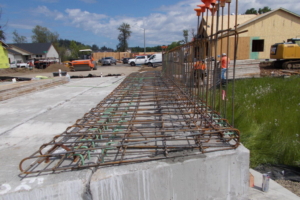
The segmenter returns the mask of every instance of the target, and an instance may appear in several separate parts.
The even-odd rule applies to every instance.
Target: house
[[[10,49],[9,47],[8,51],[10,63],[14,61],[21,62],[26,62],[30,60],[45,60],[53,62],[59,62],[59,56],[57,51],[54,46],[50,43],[20,43],[18,44],[9,44]]]
[[[2,41],[0,41],[0,45],[1,43],[0,48],[0,69],[3,68],[9,68],[10,66],[8,60],[8,53],[7,51],[8,45],[6,44]]]
[[[11,48],[11,45],[8,49],[8,55],[9,63],[23,63],[27,61],[28,60],[29,60],[31,53],[22,49],[17,49],[13,50],[13,48]]]
[[[237,32],[241,33],[238,38],[237,60],[252,59],[270,59],[270,48],[272,44],[283,42],[290,38],[300,37],[300,16],[283,8],[281,8],[259,15],[237,15]],[[214,27],[212,31],[212,19],[210,15],[207,21],[202,19],[198,32],[199,37],[206,37],[216,32],[216,20],[214,20]],[[227,37],[218,40],[217,51],[217,55],[212,54],[213,57],[217,57],[222,52],[226,52],[227,46]],[[224,16],[223,21],[223,29],[227,29],[229,23],[229,28],[234,29],[235,23],[235,15]],[[234,36],[230,36],[229,43],[229,57],[233,60],[234,50]],[[214,52],[214,45],[212,45],[212,52]],[[221,23],[219,23],[219,31],[221,28]],[[221,22],[221,15],[219,18],[219,22]],[[224,35],[228,32],[225,32]]]

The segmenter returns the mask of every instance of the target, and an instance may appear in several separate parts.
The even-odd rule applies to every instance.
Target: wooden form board
[[[230,59],[234,59],[234,51],[235,45],[234,41],[235,39],[234,37],[230,37],[229,40],[229,51],[227,44],[228,38],[219,39],[217,49],[217,53],[215,56],[215,47],[212,47],[212,56],[216,58],[218,58],[219,55],[220,57],[222,53],[225,53],[230,56],[229,57]],[[237,41],[238,41],[237,46],[238,44],[237,55],[237,60],[240,60],[249,59],[250,51],[250,37],[239,37]]]

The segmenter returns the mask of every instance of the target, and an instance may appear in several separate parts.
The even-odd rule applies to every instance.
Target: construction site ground
[[[53,77],[53,72],[58,72],[60,68],[61,72],[66,72],[71,76],[87,76],[88,74],[92,74],[98,76],[102,75],[115,74],[127,75],[133,72],[135,72],[141,69],[141,67],[139,66],[132,66],[125,64],[118,63],[117,65],[107,66],[103,66],[99,65],[97,66],[97,70],[85,71],[70,71],[70,68],[67,67],[61,64],[54,64],[45,69],[36,69],[36,68],[29,70],[31,69],[23,68],[17,68],[9,69],[11,68],[4,69],[0,69],[0,76],[9,76],[26,77],[45,76],[49,77]]]
[[[92,74],[98,76],[102,75],[115,74],[127,75],[133,72],[140,71],[144,71],[161,70],[161,66],[155,68],[146,66],[131,66],[127,64],[117,63],[117,65],[107,66],[102,66],[98,64],[97,70],[87,71],[72,71],[67,67],[61,64],[54,64],[45,69],[35,69],[30,70],[25,68],[5,69],[0,69],[0,76],[8,76],[27,77],[44,76],[53,77],[53,72],[58,72],[59,70],[67,72],[70,76],[87,76],[88,74]],[[271,62],[266,62],[262,60],[257,61],[255,60],[245,60],[239,61],[238,59],[236,68],[237,78],[263,77],[268,76],[280,76],[296,74],[300,74],[300,70],[298,69],[289,70],[274,68],[271,64]],[[228,69],[232,71],[232,68]]]
[[[118,86],[126,76],[133,72],[144,71],[161,70],[161,67],[154,68],[148,67],[133,67],[126,65],[119,64],[115,66],[98,67],[98,70],[90,71],[68,72],[71,75],[79,75],[86,76],[89,74],[94,74],[98,76],[112,74],[121,74],[121,76],[112,76],[103,78],[81,79],[72,79],[69,83],[59,86],[54,86],[38,92],[32,92],[7,100],[0,102],[0,108],[1,121],[0,126],[1,146],[0,144],[1,158],[0,183],[2,184],[0,188],[0,199],[7,199],[9,193],[16,192],[22,197],[22,192],[30,190],[43,184],[50,184],[57,183],[60,193],[65,192],[70,192],[69,200],[72,196],[77,194],[69,187],[62,184],[65,180],[74,180],[73,184],[76,186],[77,176],[82,181],[88,181],[88,177],[93,173],[91,170],[87,169],[65,174],[63,173],[56,177],[52,180],[51,176],[31,176],[24,179],[20,176],[18,165],[21,159],[31,154],[42,144],[48,141],[55,135],[62,132],[75,121],[109,94],[114,88]],[[287,191],[274,182],[270,183],[270,190],[267,194],[260,191],[261,184],[260,180],[261,174],[251,171],[255,178],[255,187],[250,190],[250,199],[299,199],[297,196]],[[240,78],[248,77],[273,76],[275,72],[281,73],[281,69],[272,69],[263,67],[256,63],[243,62],[239,70]],[[44,70],[10,69],[0,71],[0,76],[5,76],[34,77],[39,75],[51,77],[56,70],[60,69],[65,72],[69,70],[58,65]],[[53,191],[53,194],[48,194],[50,198],[54,198],[57,191]],[[290,183],[279,183],[288,188]]]

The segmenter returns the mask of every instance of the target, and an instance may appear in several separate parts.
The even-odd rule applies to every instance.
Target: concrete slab
[[[11,84],[0,85],[0,101],[6,100],[14,97],[40,90],[67,83],[69,79],[65,77],[57,77],[55,78],[38,80],[26,81],[22,81]]]
[[[90,188],[93,200],[103,200],[108,199],[113,200],[126,199],[149,200],[153,199],[158,200],[172,199],[176,200],[187,199],[228,199],[237,200],[248,199],[249,171],[249,151],[241,145],[236,150],[222,151],[204,154],[199,154],[195,156],[178,158],[152,162],[124,165],[117,167],[102,168],[96,171],[92,176]]]
[[[67,84],[28,94],[18,97],[0,102],[0,166],[0,199],[89,199],[90,194],[86,188],[89,184],[89,180],[92,174],[92,170],[88,169],[72,172],[67,172],[41,176],[33,175],[29,175],[25,177],[19,176],[20,172],[18,168],[19,162],[24,158],[30,155],[39,148],[42,144],[50,141],[55,135],[59,134],[94,107],[114,89],[125,77],[107,77],[108,78],[73,79]]]
[[[299,200],[300,198],[295,194],[283,187],[276,182],[271,179],[270,178],[269,187],[269,191],[267,192],[263,192],[261,188],[262,188],[262,174],[252,169],[250,169],[250,173],[254,176],[254,187],[249,189],[249,199],[252,200],[259,200],[263,199],[274,200],[284,199],[285,200]]]

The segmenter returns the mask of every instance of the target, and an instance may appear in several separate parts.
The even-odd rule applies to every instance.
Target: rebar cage
[[[41,174],[95,167],[103,167],[157,160],[184,156],[197,155],[210,152],[236,149],[240,143],[240,132],[231,126],[227,120],[216,110],[218,102],[224,101],[219,95],[218,91],[224,90],[224,86],[220,80],[220,69],[217,59],[212,59],[212,50],[217,48],[219,38],[224,37],[224,32],[220,31],[200,38],[199,31],[194,41],[164,53],[162,71],[154,71],[133,73],[126,77],[122,83],[95,107],[60,134],[56,136],[49,142],[43,145],[35,152],[21,161],[19,167],[23,175],[35,173]],[[205,60],[206,68],[199,73],[194,68],[195,62]],[[234,37],[237,38],[237,32],[234,30]],[[227,30],[228,37],[232,34]]]

